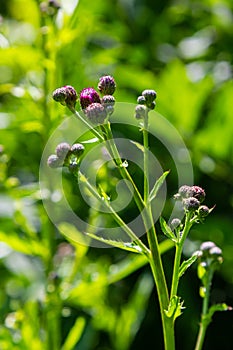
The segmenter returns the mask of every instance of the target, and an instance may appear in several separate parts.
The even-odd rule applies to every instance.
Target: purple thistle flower
[[[85,88],[81,91],[80,96],[80,104],[82,109],[86,109],[87,107],[93,103],[101,103],[100,97],[98,93],[95,89],[91,88]]]

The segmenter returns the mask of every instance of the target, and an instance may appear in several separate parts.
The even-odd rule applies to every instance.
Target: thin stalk
[[[195,350],[201,350],[203,346],[206,332],[209,323],[206,318],[206,316],[208,313],[209,305],[209,301],[211,285],[212,280],[214,271],[212,270],[210,270],[208,274],[208,282],[207,280],[205,294],[203,301],[202,310],[201,321],[199,331],[195,348]]]
[[[105,205],[105,207],[109,209],[113,218],[120,227],[122,227],[127,234],[134,242],[138,244],[138,245],[146,255],[149,255],[149,250],[143,243],[130,228],[115,211],[112,207],[109,201],[102,197],[90,183],[85,176],[79,170],[79,175],[80,179],[82,182],[96,199],[100,202]]]
[[[80,113],[77,113],[79,112],[74,109],[76,108],[70,108],[71,112],[85,125],[88,129],[89,130],[101,141],[103,142],[104,140],[104,138],[86,119],[82,117]]]
[[[171,291],[170,295],[170,299],[177,294],[178,287],[179,281],[179,270],[181,259],[183,248],[184,243],[187,236],[193,223],[190,219],[192,214],[191,212],[188,212],[185,219],[185,223],[181,238],[180,238],[176,244],[176,248],[174,262]]]
[[[104,125],[104,128],[106,137],[106,141],[108,141],[109,145],[109,149],[108,149],[112,155],[115,162],[117,166],[122,177],[123,178],[128,180],[131,184],[133,186],[134,192],[133,194],[134,200],[141,213],[145,207],[145,204],[139,191],[135,183],[132,178],[127,169],[124,165],[122,161],[121,157],[114,141],[109,121],[108,123]]]
[[[144,119],[143,135],[144,155],[144,203],[146,203],[146,207],[148,215],[151,228],[147,231],[147,235],[149,246],[151,252],[150,265],[157,289],[158,296],[162,321],[164,340],[165,350],[174,350],[175,346],[174,327],[172,318],[167,317],[164,311],[168,308],[169,302],[169,298],[166,280],[162,263],[161,256],[159,250],[159,246],[152,213],[151,204],[149,200],[149,190],[150,186],[149,179],[149,152],[148,129],[148,111],[147,109]]]
[[[146,203],[148,202],[149,192],[149,165],[148,161],[149,151],[148,132],[148,111],[146,111],[144,119],[143,135],[144,153],[144,202]]]

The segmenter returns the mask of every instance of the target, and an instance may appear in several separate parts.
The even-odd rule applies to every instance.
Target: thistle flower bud
[[[196,186],[192,186],[191,189],[192,195],[193,197],[198,199],[201,203],[204,201],[206,195],[204,189],[200,188],[202,187]]]
[[[107,76],[103,76],[99,79],[98,88],[98,89],[102,95],[113,95],[115,91],[116,87],[116,84],[114,78],[112,76],[106,75]]]
[[[146,114],[147,111],[146,106],[138,104],[135,109],[135,118],[137,119],[141,119],[145,118]]]
[[[64,142],[62,143],[61,143],[57,146],[55,152],[56,150],[56,154],[59,159],[64,160],[66,158],[70,151],[70,145],[68,143]]]
[[[99,103],[92,103],[85,109],[85,113],[87,117],[92,123],[97,124],[103,124],[104,121],[107,116],[107,113],[104,107],[104,106]]]
[[[57,168],[62,166],[62,162],[61,159],[58,158],[57,155],[53,154],[51,155],[50,155],[47,161],[47,165],[51,168]]]
[[[77,98],[77,94],[75,89],[71,86],[68,85],[57,89],[53,92],[53,99],[56,101],[61,103],[61,104],[66,106],[71,109],[75,108]]]
[[[71,151],[72,154],[78,157],[80,157],[83,153],[85,148],[84,147],[82,144],[76,143],[77,144],[73,144],[70,151]]]
[[[115,102],[115,98],[111,95],[105,95],[101,100],[102,104],[106,110],[107,114],[109,115],[113,113],[114,109]]]
[[[210,209],[206,206],[205,205],[201,205],[198,209],[198,215],[202,218],[206,217],[210,213]]]
[[[146,104],[146,100],[144,96],[139,96],[137,99],[137,103],[141,105],[145,105]]]
[[[181,220],[179,218],[176,218],[172,219],[172,220],[170,224],[170,228],[173,230],[180,226],[181,224]]]
[[[145,90],[142,92],[142,96],[145,97],[146,102],[147,104],[151,104],[156,98],[157,95],[155,91],[153,90],[147,90],[149,89]]]
[[[190,198],[185,198],[183,201],[184,209],[188,211],[194,211],[198,209],[200,205],[200,203],[197,198],[192,197],[188,197]]]
[[[80,96],[80,104],[82,109],[86,109],[87,107],[93,103],[101,103],[100,97],[96,90],[92,88],[85,88],[81,91]]]
[[[201,265],[205,267],[206,268],[211,266],[212,267],[217,268],[219,264],[221,264],[223,261],[222,254],[222,250],[212,242],[211,241],[207,241],[207,242],[202,243],[200,247],[200,259]]]
[[[180,187],[178,193],[182,198],[188,198],[192,196],[192,191],[190,186],[184,185]]]

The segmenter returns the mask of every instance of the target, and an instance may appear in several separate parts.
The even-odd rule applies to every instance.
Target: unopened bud
[[[114,78],[112,76],[106,75],[108,76],[103,76],[99,79],[98,88],[98,89],[102,95],[113,95],[115,91],[116,87],[116,84]]]
[[[83,145],[78,143],[74,144],[73,144],[70,151],[71,151],[72,154],[78,157],[80,157],[83,153],[85,149]]]
[[[198,209],[200,205],[200,203],[197,199],[193,197],[188,197],[190,198],[185,198],[183,201],[184,209],[188,211],[194,211]]]
[[[97,124],[103,124],[103,123],[107,116],[106,110],[105,110],[104,106],[99,103],[92,103],[85,109],[85,113],[87,117],[92,123]]]
[[[145,118],[147,111],[146,106],[142,105],[140,105],[140,104],[136,106],[135,111],[135,118],[137,119],[141,119]]]
[[[53,99],[58,102],[59,102],[63,105],[65,105],[69,108],[71,109],[75,108],[77,98],[77,94],[75,89],[71,86],[68,85],[57,89],[53,92]]]
[[[51,155],[50,155],[47,161],[47,165],[51,168],[57,168],[62,166],[62,164],[61,160],[56,156],[58,155],[53,154]]]
[[[64,142],[62,143],[60,143],[56,148],[56,153],[58,158],[62,160],[64,160],[68,154],[70,150],[70,145],[68,143]]]

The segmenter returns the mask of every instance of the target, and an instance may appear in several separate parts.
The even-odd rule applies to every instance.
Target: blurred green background
[[[233,53],[233,4],[231,0],[175,0],[171,1],[141,0],[69,0],[44,2],[33,0],[0,0],[0,255],[0,349],[93,350],[162,349],[160,320],[149,269],[142,260],[135,258],[133,254],[114,249],[89,249],[63,237],[48,219],[40,199],[39,186],[39,169],[42,152],[49,137],[69,111],[52,101],[51,94],[54,89],[65,84],[73,85],[78,91],[87,86],[95,87],[101,74],[114,75],[118,88],[115,95],[118,102],[134,102],[143,89],[150,88],[157,90],[157,110],[173,124],[183,138],[191,154],[196,184],[206,189],[208,206],[217,205],[204,224],[193,227],[184,253],[190,255],[203,241],[212,240],[223,249],[224,263],[214,278],[211,302],[224,302],[233,306],[233,125],[232,104],[233,88],[232,75]],[[177,349],[193,349],[197,332],[201,303],[198,293],[199,283],[194,265],[181,281],[180,292],[187,308],[177,322]],[[204,350],[232,349],[233,316],[229,313],[216,313],[208,330]],[[174,166],[164,153],[163,147],[158,145],[156,151],[165,170],[172,169],[168,182],[168,197],[178,191]],[[171,272],[173,250],[164,254],[168,277]],[[137,131],[133,130],[128,138],[137,139]],[[75,229],[67,224],[65,229],[70,232]]]

